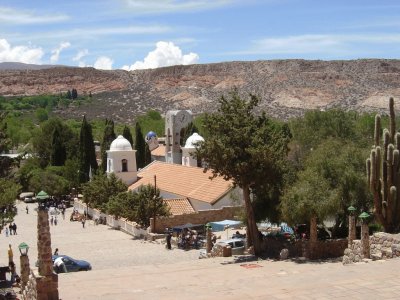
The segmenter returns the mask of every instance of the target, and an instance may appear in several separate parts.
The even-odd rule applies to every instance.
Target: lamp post
[[[363,258],[370,258],[370,250],[369,237],[369,233],[368,220],[370,216],[367,212],[363,212],[357,217],[360,219],[361,223],[361,246]]]
[[[356,208],[352,206],[351,206],[347,209],[349,213],[349,215],[348,238],[348,246],[350,247],[354,239],[355,240],[356,238],[356,229],[355,214]]]
[[[25,242],[22,242],[18,247],[21,255],[20,254],[20,259],[21,279],[21,290],[23,291],[29,279],[30,268],[29,261],[28,253],[29,247]]]

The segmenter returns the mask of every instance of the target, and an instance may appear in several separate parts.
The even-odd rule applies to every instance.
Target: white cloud
[[[156,49],[148,53],[148,54],[143,61],[136,61],[133,65],[129,66],[126,65],[121,68],[127,70],[129,70],[155,68],[167,66],[178,65],[183,65],[194,64],[198,62],[199,58],[198,54],[192,52],[188,54],[183,55],[181,49],[177,46],[176,46],[171,42],[158,41],[156,45]]]
[[[45,15],[41,14],[37,14],[33,11],[21,10],[17,10],[12,8],[6,7],[0,7],[0,23],[5,22],[9,24],[28,24],[49,23],[53,23],[65,21],[69,19],[69,17],[65,15],[61,14],[51,14]]]
[[[60,54],[62,50],[67,48],[71,46],[72,45],[68,42],[63,42],[61,43],[60,43],[59,47],[52,50],[51,52],[52,54],[50,58],[51,63],[56,63],[58,61],[59,57]]]
[[[107,70],[111,70],[112,68],[113,60],[110,58],[105,56],[101,56],[96,60],[94,64],[94,68],[98,69]]]
[[[186,1],[178,0],[125,0],[127,7],[131,9],[133,14],[157,14],[161,13],[182,12],[195,11],[206,10],[225,6],[237,2],[234,0],[190,0]]]
[[[352,49],[362,47],[362,45],[395,44],[400,46],[400,34],[342,34],[344,35],[336,34],[319,35],[317,34],[310,34],[308,35],[303,35],[274,38],[267,38],[254,41],[252,46],[247,50],[234,53],[237,54],[314,54],[318,53],[333,54],[347,53],[352,51]]]
[[[74,61],[80,61],[83,57],[87,56],[89,52],[88,49],[84,49],[79,51],[78,52],[72,59]]]
[[[12,47],[5,39],[0,39],[0,62],[17,62],[37,64],[41,64],[41,59],[44,54],[43,50],[40,48],[28,46],[16,46]]]

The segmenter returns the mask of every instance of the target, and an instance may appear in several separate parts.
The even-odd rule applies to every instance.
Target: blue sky
[[[321,0],[159,0],[81,0],[57,1],[37,0],[33,1],[11,0],[1,0],[0,5],[0,61],[16,61],[28,63],[92,66],[102,69],[130,69],[152,68],[176,64],[207,63],[227,61],[300,58],[329,60],[367,58],[400,58],[400,0],[363,1]]]

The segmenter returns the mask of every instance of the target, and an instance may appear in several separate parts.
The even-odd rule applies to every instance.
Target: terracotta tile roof
[[[173,164],[157,161],[153,161],[153,162],[138,172],[138,180],[129,187],[129,190],[134,190],[138,188],[142,185],[150,184],[154,185],[154,175],[156,175],[157,187],[161,190],[182,196],[184,198],[190,198],[205,202],[212,204],[216,202],[232,189],[232,182],[224,180],[221,176],[211,179],[212,173],[211,171],[203,172],[203,168],[183,166],[184,165]]]
[[[167,205],[169,207],[171,215],[181,215],[186,214],[195,213],[195,211],[192,206],[190,202],[187,198],[183,198],[181,199],[164,199],[164,201]]]
[[[161,145],[161,143],[157,148],[151,151],[151,155],[158,156],[165,156],[165,145]]]

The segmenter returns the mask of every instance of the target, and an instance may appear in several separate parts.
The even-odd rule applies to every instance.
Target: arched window
[[[122,172],[128,172],[128,161],[125,159],[124,159],[120,162],[122,162]]]

